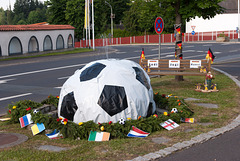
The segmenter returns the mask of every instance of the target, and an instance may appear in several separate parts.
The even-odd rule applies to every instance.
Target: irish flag
[[[94,131],[90,131],[90,133],[88,141],[109,141],[110,135],[110,133],[106,132],[100,132]]]

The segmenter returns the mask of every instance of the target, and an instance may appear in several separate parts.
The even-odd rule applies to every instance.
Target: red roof
[[[75,28],[73,26],[69,25],[0,25],[0,31],[30,31],[47,30],[74,30]]]

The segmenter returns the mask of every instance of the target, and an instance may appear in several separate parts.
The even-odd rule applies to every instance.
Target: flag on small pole
[[[160,123],[161,126],[168,130],[171,130],[179,126],[179,125],[170,119],[168,119],[168,120],[162,123]]]
[[[90,135],[89,136],[88,141],[109,141],[110,135],[110,133],[106,132],[100,132],[94,131],[90,131]]]
[[[30,113],[24,116],[19,118],[20,123],[21,127],[22,128],[28,125],[33,123],[33,121],[31,119],[31,114]]]
[[[143,60],[141,59],[145,59],[144,50],[144,48],[142,48],[142,51],[140,59]]]
[[[213,54],[213,53],[210,48],[209,48],[208,52],[206,56],[206,58],[209,62],[210,59],[212,65],[213,62],[215,57]]]
[[[143,138],[148,136],[150,133],[145,132],[133,126],[132,127],[132,131],[131,129],[127,136],[130,137],[139,137]]]

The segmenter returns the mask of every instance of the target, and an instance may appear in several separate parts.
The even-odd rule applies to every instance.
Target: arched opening
[[[73,48],[74,47],[73,44],[73,38],[71,34],[68,36],[68,48]]]
[[[64,49],[64,40],[62,36],[63,35],[59,35],[57,38],[56,47],[56,49]]]
[[[16,37],[14,37],[10,40],[9,45],[9,49],[8,47],[9,55],[9,56],[14,55],[18,55],[22,54],[22,45],[20,39]]]
[[[47,35],[44,40],[43,46],[43,50],[46,51],[48,51],[53,49],[51,37],[48,35]]]
[[[29,53],[32,53],[39,52],[39,45],[36,37],[34,36],[32,36],[29,41],[28,50]]]

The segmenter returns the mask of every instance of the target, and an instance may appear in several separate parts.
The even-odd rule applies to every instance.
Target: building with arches
[[[74,48],[74,30],[75,28],[69,25],[36,25],[32,24],[34,25],[0,25],[0,35],[1,33],[0,42],[0,56],[6,56],[19,55],[29,53],[35,53],[45,51],[50,51],[70,48]]]

